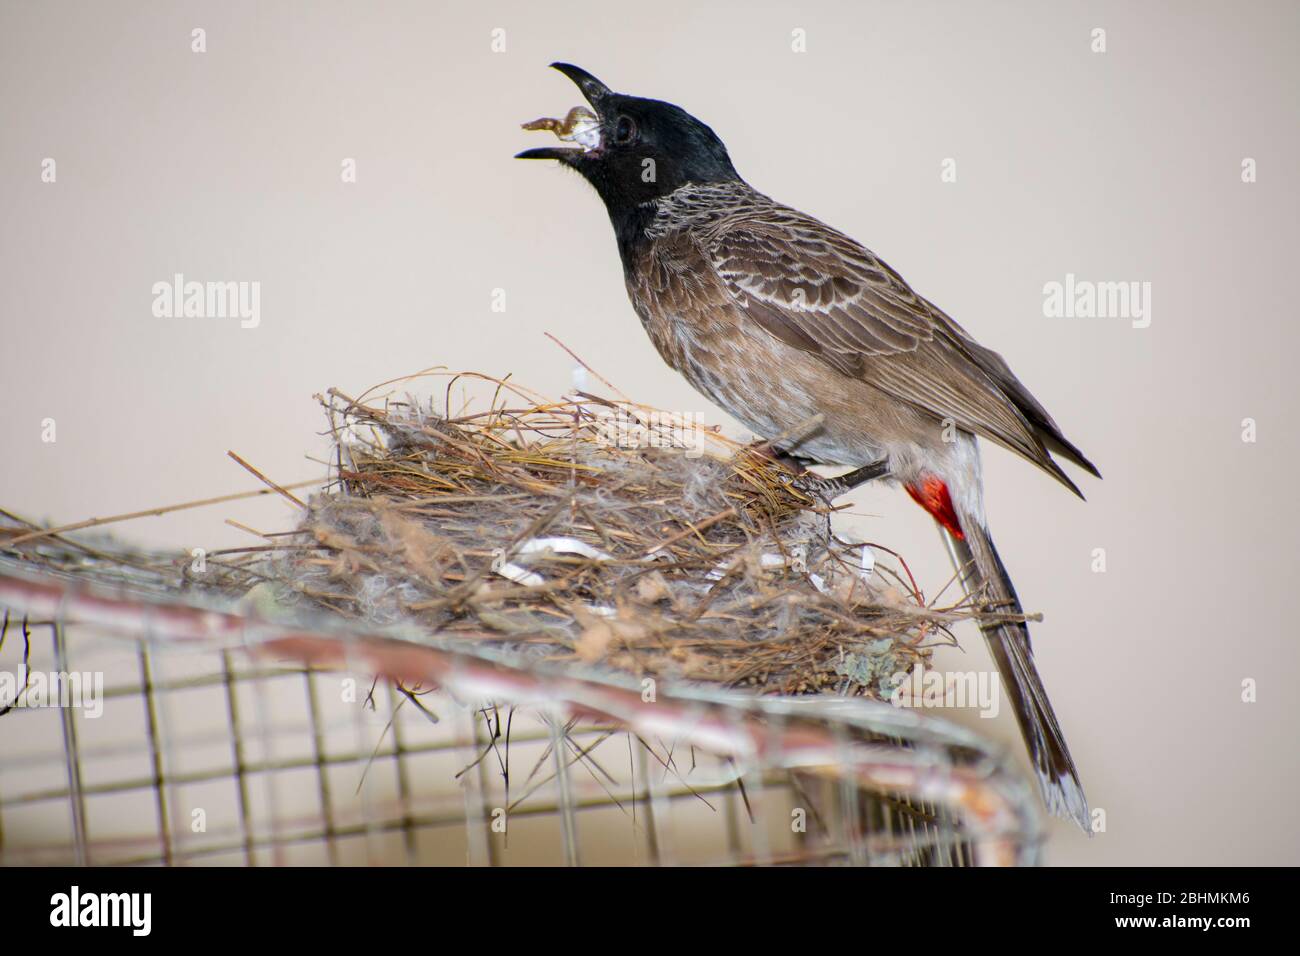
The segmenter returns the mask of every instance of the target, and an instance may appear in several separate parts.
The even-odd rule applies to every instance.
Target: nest
[[[353,400],[334,389],[322,397],[333,440],[333,481],[305,502],[275,484],[274,489],[302,506],[300,523],[261,547],[213,553],[201,574],[187,560],[171,562],[180,586],[240,596],[251,613],[274,616],[312,610],[445,641],[487,642],[534,658],[613,669],[643,678],[684,680],[782,693],[832,692],[888,698],[901,677],[927,658],[953,621],[974,615],[964,606],[937,609],[924,603],[910,576],[875,562],[884,549],[837,535],[826,507],[798,488],[793,472],[754,447],[741,445],[688,418],[580,392],[553,402],[510,382],[474,375],[492,393],[483,411],[452,410],[450,381],[441,412],[429,400]],[[51,536],[25,554],[55,564],[64,539]]]

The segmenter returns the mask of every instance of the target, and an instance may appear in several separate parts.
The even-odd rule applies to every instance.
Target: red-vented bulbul
[[[856,466],[843,482],[827,486],[841,492],[864,478],[881,476],[903,487],[942,527],[968,590],[1001,609],[1018,614],[1022,608],[985,524],[977,436],[992,440],[1037,465],[1078,495],[1078,489],[1051,457],[1054,453],[1099,477],[1097,470],[1067,438],[998,354],[982,346],[868,249],[814,218],[768,198],[742,181],[715,132],[673,104],[613,92],[588,72],[559,62],[553,66],[578,85],[592,110],[576,106],[563,121],[545,119],[524,126],[551,130],[577,145],[526,150],[519,158],[554,159],[579,172],[597,190],[612,221],[632,304],[660,355],[690,383],[786,455],[814,463]],[[1019,622],[983,626],[1031,757],[1048,808],[1090,830],[1088,805],[1072,758],[1034,663],[1027,626]]]

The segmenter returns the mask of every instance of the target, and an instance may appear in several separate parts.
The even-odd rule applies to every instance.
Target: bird
[[[589,105],[573,107],[563,120],[539,119],[523,127],[551,131],[570,145],[526,149],[516,158],[554,160],[583,176],[602,200],[612,224],[631,305],[660,356],[700,392],[770,444],[774,454],[799,465],[851,466],[852,470],[819,486],[834,497],[869,479],[901,486],[939,525],[967,593],[984,602],[980,626],[1017,720],[1046,807],[1091,834],[1089,803],[1035,662],[1022,605],[989,531],[984,508],[979,438],[1000,445],[1036,466],[1082,499],[1080,490],[1055,459],[1061,458],[1100,479],[1100,471],[1070,441],[999,354],[982,345],[867,247],[812,216],[760,193],[739,176],[724,144],[709,126],[672,103],[619,93],[572,63],[553,63],[577,87]]]

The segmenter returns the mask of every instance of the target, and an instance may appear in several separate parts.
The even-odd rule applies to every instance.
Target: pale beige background
[[[232,448],[283,482],[320,475],[322,419],[310,396],[332,385],[351,392],[434,363],[504,373],[554,393],[568,385],[572,361],[542,336],[552,331],[635,398],[672,409],[713,411],[658,360],[627,305],[609,225],[594,195],[572,174],[510,157],[537,141],[516,124],[576,104],[575,90],[545,64],[570,59],[622,90],[676,101],[714,125],[750,183],[859,237],[1008,361],[1107,477],[1083,482],[1086,505],[1001,450],[985,456],[991,522],[1026,605],[1047,615],[1035,631],[1038,660],[1108,832],[1090,841],[1060,825],[1050,855],[1060,863],[1298,863],[1296,633],[1290,602],[1296,565],[1294,256],[1300,247],[1298,10],[1296,3],[751,3],[705,7],[696,3],[4,3],[0,4],[0,301],[4,378],[0,505],[59,522],[246,489],[253,484],[224,454]],[[243,331],[234,320],[154,319],[150,286],[178,272],[196,279],[262,282],[262,326]],[[856,498],[861,533],[904,551],[928,589],[949,574],[934,528],[901,493],[865,489]],[[1044,319],[1041,287],[1065,277],[1152,282],[1153,325],[1142,331],[1119,319]],[[249,541],[223,518],[275,529],[292,516],[265,501],[139,522],[121,530],[138,542],[197,547]],[[989,666],[973,631],[959,667]],[[1012,720],[975,723],[1019,748]],[[1242,679],[1259,680],[1259,703],[1240,703]],[[190,53],[191,28],[206,28],[208,53]],[[1258,160],[1259,182],[1241,183],[1242,158]],[[359,182],[340,183],[343,158],[357,159]],[[1092,28],[1107,29],[1108,52],[1090,52]],[[58,161],[58,183],[39,181],[44,157]],[[1240,440],[1244,417],[1258,419],[1258,443]],[[959,181],[941,183],[940,163],[955,157]],[[807,53],[790,52],[793,29],[807,30]],[[57,443],[40,442],[44,418],[57,420]],[[508,52],[491,53],[490,32],[504,28]],[[489,310],[494,288],[507,290],[507,312]],[[1090,571],[1096,547],[1106,548],[1108,572]]]

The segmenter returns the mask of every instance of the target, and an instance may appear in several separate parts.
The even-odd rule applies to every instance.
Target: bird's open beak
[[[576,147],[547,147],[530,149],[516,154],[517,159],[553,159],[570,164],[580,157],[599,151],[602,145],[601,114],[602,106],[611,94],[609,88],[589,73],[571,64],[557,62],[550,65],[565,75],[576,84],[595,112],[579,106],[570,110],[563,120],[544,118],[522,124],[525,130],[551,130],[563,141],[577,143]]]
[[[571,64],[557,62],[550,64],[551,68],[555,69],[562,73],[577,85],[584,96],[599,116],[604,102],[611,94],[611,90],[599,80],[587,72]]]

